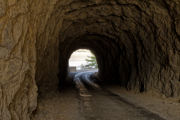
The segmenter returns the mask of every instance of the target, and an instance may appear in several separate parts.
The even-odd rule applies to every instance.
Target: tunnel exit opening
[[[69,72],[75,72],[90,71],[98,71],[98,66],[97,62],[96,57],[90,50],[86,49],[79,49],[77,50],[72,53],[70,58],[69,59],[69,69],[68,67]]]
[[[74,51],[71,55],[68,61],[68,76],[66,81],[72,82],[73,79],[76,74],[86,72],[91,72],[93,75],[93,77],[97,77],[98,75],[98,70],[99,72],[98,65],[96,57],[91,50],[87,49],[78,49]]]
[[[121,71],[119,69],[120,63],[119,65],[120,57],[122,54],[121,49],[119,45],[116,40],[107,36],[96,34],[84,34],[80,36],[76,38],[68,38],[62,42],[61,43],[59,46],[59,51],[58,68],[59,72],[58,70],[59,89],[60,88],[64,87],[64,84],[67,82],[73,83],[72,79],[69,80],[69,75],[70,71],[74,69],[75,71],[79,69],[77,69],[73,68],[69,69],[69,64],[70,66],[69,60],[73,54],[73,52],[74,52],[80,49],[84,49],[89,50],[94,54],[97,61],[98,67],[97,79],[97,83],[101,84],[112,83],[116,83],[120,84],[118,83],[124,80],[118,78],[123,75],[119,75]],[[121,57],[124,58],[125,56]],[[123,69],[123,68],[124,67],[120,68]],[[70,77],[71,79],[72,77],[72,76]]]

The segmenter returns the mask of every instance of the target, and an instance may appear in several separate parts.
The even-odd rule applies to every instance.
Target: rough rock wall
[[[57,74],[63,75],[67,74],[62,72],[67,70],[67,59],[74,50],[82,47],[90,49],[96,53],[101,70],[100,75],[105,76],[110,71],[115,67],[116,77],[119,81],[121,86],[140,91],[154,90],[168,96],[180,96],[180,8],[179,0],[151,0],[147,1],[131,0],[92,0],[88,1],[80,0],[53,0],[49,1],[45,0],[0,0],[0,119],[7,120],[13,119],[28,120],[31,113],[36,108],[37,96],[37,83],[40,92],[44,93],[48,90],[56,88],[58,81]]]
[[[35,47],[35,39],[33,31],[30,20],[30,12],[29,7],[30,7],[28,2],[24,0],[0,0],[0,119],[3,120],[19,120],[17,119],[25,120],[29,119],[29,116],[36,107],[37,89],[35,82],[35,66],[36,62]]]
[[[32,113],[36,108],[37,104],[37,87],[35,79],[35,75],[37,71],[36,66],[36,40],[39,35],[43,30],[45,25],[41,25],[46,21],[46,17],[49,15],[47,11],[54,5],[49,6],[49,2],[40,1],[14,0],[0,0],[0,120],[29,120]]]

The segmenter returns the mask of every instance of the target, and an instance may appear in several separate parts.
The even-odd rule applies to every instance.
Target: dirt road
[[[38,108],[34,115],[32,117],[33,120],[166,120],[142,107],[137,106],[127,101],[120,96],[111,92],[106,89],[102,88],[95,83],[90,80],[90,75],[91,77],[92,72],[85,72],[83,73],[79,73],[74,76],[74,80],[76,88],[74,87],[67,88],[60,92],[56,91],[54,91],[47,93],[47,94],[40,97],[38,103]]]

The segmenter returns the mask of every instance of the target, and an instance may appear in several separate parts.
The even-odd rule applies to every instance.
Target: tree
[[[86,56],[89,58],[85,59],[87,63],[87,65],[85,65],[85,68],[91,69],[94,68],[98,68],[97,61],[96,63],[96,58],[93,54],[92,56]]]

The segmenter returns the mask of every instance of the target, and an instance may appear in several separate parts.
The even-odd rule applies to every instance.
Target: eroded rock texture
[[[91,50],[96,55],[100,70],[99,75],[102,81],[117,81],[122,87],[143,92],[144,91],[153,90],[169,96],[176,97],[180,96],[180,4],[179,0],[126,0],[38,0],[34,1],[30,0],[0,0],[0,117],[3,120],[28,120],[33,111],[36,107],[37,97],[37,85],[39,89],[39,93],[44,93],[48,91],[57,89],[59,83],[60,87],[67,76],[67,61],[73,51],[80,48],[86,48]]]

